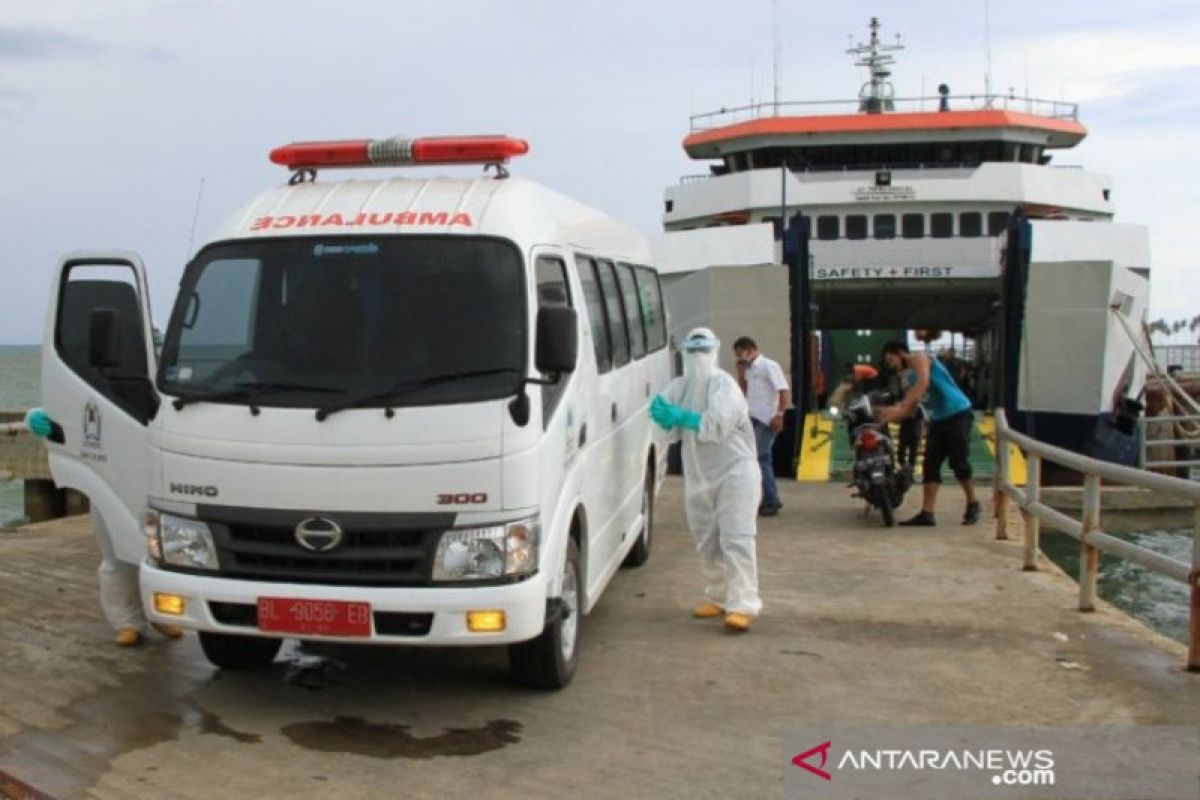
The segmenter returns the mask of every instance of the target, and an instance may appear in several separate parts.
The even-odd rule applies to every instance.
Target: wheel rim
[[[577,577],[574,560],[568,559],[564,567],[562,594],[561,599],[565,607],[566,615],[561,623],[560,638],[561,653],[564,661],[570,661],[576,645],[577,627],[579,623],[579,601]]]

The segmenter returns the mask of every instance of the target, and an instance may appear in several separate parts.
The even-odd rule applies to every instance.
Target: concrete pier
[[[646,567],[620,572],[582,630],[582,662],[574,683],[558,694],[532,693],[510,685],[503,650],[405,649],[289,644],[269,672],[249,674],[219,673],[206,663],[192,634],[174,643],[157,638],[130,650],[116,648],[97,608],[96,555],[86,516],[0,533],[0,774],[56,798],[329,798],[404,797],[777,798],[782,790],[781,735],[790,728],[826,725],[1024,724],[1085,726],[1200,723],[1200,676],[1183,671],[1187,651],[1099,601],[1093,614],[1078,613],[1076,584],[1043,558],[1039,572],[1023,572],[1019,516],[1007,541],[997,541],[990,520],[964,528],[961,491],[948,485],[939,499],[939,528],[885,528],[839,485],[784,483],[781,516],[760,521],[759,560],[765,611],[748,635],[726,634],[718,623],[690,618],[702,586],[698,566],[682,517],[682,483],[671,477],[658,500],[655,549]],[[918,497],[912,493],[900,516],[915,512]]]
[[[49,470],[45,444],[22,426],[25,411],[0,411],[0,481],[24,480],[24,514],[34,523],[88,512],[87,498],[72,490],[58,489],[54,484]]]

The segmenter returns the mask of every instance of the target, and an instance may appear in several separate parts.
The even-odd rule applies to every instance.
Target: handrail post
[[[1099,475],[1087,474],[1084,481],[1083,514],[1081,538],[1081,551],[1079,585],[1080,592],[1079,607],[1080,612],[1094,612],[1099,568],[1099,550],[1088,541],[1089,534],[1100,529],[1100,493],[1101,483]]]
[[[993,498],[994,514],[996,522],[995,531],[995,539],[1000,540],[1005,540],[1009,537],[1007,533],[1008,507],[1006,489],[1009,483],[1009,470],[1008,443],[1004,438],[1001,424],[998,419],[994,429],[996,453],[996,473],[993,480]],[[998,416],[1004,413],[1001,409],[997,409]]]
[[[1024,525],[1024,554],[1023,571],[1037,571],[1040,533],[1040,519],[1032,510],[1033,505],[1040,502],[1040,490],[1042,459],[1040,455],[1030,452],[1026,454],[1027,468],[1027,479],[1025,493],[1025,504],[1021,509]]]
[[[1189,638],[1187,671],[1192,672],[1200,672],[1200,503],[1195,503],[1193,513],[1193,546],[1192,569],[1189,579],[1190,603]]]

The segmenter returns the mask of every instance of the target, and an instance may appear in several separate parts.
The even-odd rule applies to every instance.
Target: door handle
[[[644,393],[645,397],[649,398],[651,391],[651,387],[649,382],[646,382],[644,388]]]
[[[610,412],[611,419],[614,423],[617,421],[618,415],[618,408],[615,402],[611,406],[611,414]]]
[[[586,443],[587,439],[587,427],[586,423],[581,426],[578,438],[578,444],[581,449]]]

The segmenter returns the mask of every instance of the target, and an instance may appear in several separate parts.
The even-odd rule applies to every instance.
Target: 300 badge
[[[488,500],[488,493],[460,493],[450,494],[437,494],[437,505],[485,504]]]

